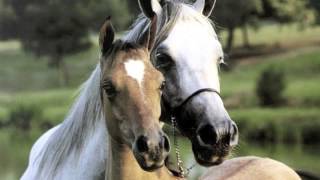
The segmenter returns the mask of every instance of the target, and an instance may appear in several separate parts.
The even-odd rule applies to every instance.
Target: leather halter
[[[171,116],[174,116],[175,117],[178,112],[192,99],[198,95],[199,95],[204,92],[211,92],[215,93],[221,97],[220,93],[216,90],[212,88],[204,88],[200,89],[196,91],[189,96],[177,106],[170,109],[172,109],[171,112]]]
[[[191,170],[195,165],[194,163],[191,167],[190,167],[186,169],[184,168],[182,159],[181,159],[179,147],[175,131],[176,131],[177,126],[176,117],[175,118],[176,115],[191,99],[204,92],[211,92],[215,93],[221,97],[220,93],[216,90],[212,88],[204,88],[196,91],[189,96],[177,106],[172,108],[170,108],[170,117],[173,127],[173,134],[175,149],[175,154],[176,152],[178,170],[170,169],[170,167],[166,165],[169,171],[175,176],[180,178],[184,178],[187,177]],[[161,105],[169,105],[167,102],[161,101],[163,104]],[[162,100],[164,100],[163,97]]]
[[[198,95],[199,95],[204,92],[210,92],[215,93],[221,97],[220,93],[216,90],[212,88],[203,88],[194,92],[184,100],[178,105],[174,107],[171,107],[169,102],[164,99],[166,98],[162,97],[161,100],[161,108],[162,110],[160,119],[165,119],[170,121],[170,119],[175,118],[176,118],[177,115],[188,102],[192,99]]]

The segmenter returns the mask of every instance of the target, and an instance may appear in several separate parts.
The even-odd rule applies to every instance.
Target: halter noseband
[[[215,93],[221,97],[220,93],[216,90],[212,88],[202,88],[204,89],[200,89],[196,91],[189,96],[183,101],[182,102],[182,103],[175,107],[171,108],[172,109],[171,114],[171,116],[176,116],[176,115],[190,100],[200,94],[204,92],[211,92]]]
[[[167,166],[169,171],[175,176],[182,178],[183,178],[187,177],[193,167],[195,167],[195,164],[194,164],[188,168],[185,169],[182,159],[181,159],[179,146],[176,134],[176,130],[177,126],[176,117],[175,117],[178,112],[193,98],[198,95],[204,92],[211,92],[215,93],[221,97],[220,93],[216,90],[212,88],[204,88],[196,91],[189,96],[183,101],[178,106],[171,108],[170,115],[171,122],[173,127],[173,131],[172,131],[175,148],[176,159],[177,161],[178,171],[171,169]],[[167,102],[163,102],[167,105],[169,104]]]

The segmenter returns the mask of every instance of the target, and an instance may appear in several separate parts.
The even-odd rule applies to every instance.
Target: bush
[[[285,81],[284,74],[282,70],[276,69],[274,67],[270,66],[271,67],[266,68],[261,74],[257,84],[256,92],[260,103],[263,106],[277,106],[281,105],[284,101],[283,94],[283,92],[285,88]]]
[[[243,141],[261,142],[268,143],[295,143],[312,144],[320,142],[320,133],[318,133],[320,126],[320,111],[316,108],[279,108],[275,109],[271,108],[251,108],[247,109],[243,109],[231,110],[230,113],[231,116],[238,126],[239,128],[240,139]]]
[[[33,120],[38,119],[42,116],[42,112],[40,108],[39,107],[34,105],[29,105],[19,104],[10,109],[9,116],[9,120],[8,124],[18,129],[26,132],[31,130],[32,122]]]

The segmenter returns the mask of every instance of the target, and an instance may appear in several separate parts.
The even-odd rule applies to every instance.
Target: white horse
[[[163,120],[168,121],[168,117],[174,116],[181,132],[191,140],[196,160],[203,165],[212,165],[221,163],[231,150],[233,146],[237,144],[238,135],[236,126],[231,119],[225,109],[219,93],[220,89],[218,73],[218,66],[223,60],[223,52],[220,44],[211,22],[207,17],[211,14],[214,5],[213,1],[198,0],[192,5],[183,3],[179,1],[172,1],[140,0],[140,7],[146,17],[141,16],[123,39],[127,41],[137,42],[150,25],[149,18],[156,14],[159,20],[157,31],[156,44],[153,50],[153,63],[164,75],[167,82],[163,92],[163,100],[166,106],[162,106],[163,112]],[[75,179],[80,180],[99,179],[104,177],[106,164],[108,160],[106,138],[107,131],[103,115],[99,87],[101,70],[98,64],[90,77],[83,86],[80,94],[64,121],[41,136],[34,145],[30,153],[29,164],[21,179],[25,180],[36,179],[64,179],[70,180]]]
[[[215,0],[198,0],[193,4],[186,4],[179,0],[159,0],[139,0],[140,6],[145,16],[141,16],[123,39],[130,41],[136,41],[149,25],[149,18],[156,14],[158,18],[158,24],[156,42],[151,58],[154,65],[158,70],[162,72],[166,80],[166,85],[163,91],[162,104],[162,121],[171,123],[171,120],[175,120],[181,133],[188,137],[192,144],[192,148],[196,159],[199,164],[206,166],[217,165],[223,161],[238,141],[238,132],[236,124],[232,121],[223,104],[220,94],[220,87],[218,71],[219,64],[223,62],[223,51],[221,45],[214,29],[212,23],[208,17],[214,8]]]

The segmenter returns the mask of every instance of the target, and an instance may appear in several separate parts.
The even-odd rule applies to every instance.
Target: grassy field
[[[231,71],[221,73],[222,94],[225,103],[233,118],[241,124],[245,124],[245,121],[252,123],[252,127],[265,124],[265,123],[272,124],[281,121],[288,123],[296,121],[296,113],[301,120],[310,118],[315,121],[320,121],[320,112],[318,112],[320,105],[320,46],[314,45],[277,55],[273,55],[243,60],[233,66]],[[82,82],[84,82],[94,68],[98,60],[98,50],[97,43],[89,50],[72,56],[66,57],[67,64],[71,78],[71,84],[67,87],[59,87],[59,78],[57,70],[48,68],[47,63],[45,58],[36,57],[21,50],[20,44],[15,41],[0,42],[0,122],[4,123],[10,119],[11,110],[21,106],[25,106],[34,107],[40,109],[42,120],[51,124],[58,124],[64,117],[76,96],[76,91]],[[250,30],[250,36],[252,44],[260,44],[271,45],[275,43],[287,44],[287,45],[300,43],[307,44],[311,42],[320,42],[314,35],[320,33],[320,27],[310,27],[303,30],[299,29],[297,25],[293,24],[284,26],[270,25],[263,25],[258,31]],[[287,100],[287,106],[276,109],[262,109],[258,107],[258,100],[255,94],[256,84],[258,78],[263,70],[270,66],[274,66],[284,71],[287,87],[284,92],[284,95]],[[236,46],[241,45],[240,31],[236,30]],[[301,133],[306,126],[304,124],[301,127]],[[220,36],[225,40],[225,33]],[[92,36],[93,40],[98,38],[96,36]]]
[[[315,141],[320,143],[320,136],[318,132],[320,128],[320,38],[320,27],[311,27],[302,31],[295,25],[279,26],[271,24],[261,26],[259,31],[250,30],[250,40],[253,45],[263,44],[270,47],[276,44],[294,48],[294,50],[279,54],[271,54],[260,57],[243,59],[233,64],[230,71],[221,71],[222,96],[229,113],[239,126],[240,132],[240,155],[254,154],[272,157],[290,164],[293,163],[291,155],[287,146],[278,153],[272,149],[267,153],[264,147],[250,149],[241,147],[248,141],[262,140],[268,142],[270,146],[281,142],[301,144],[311,144]],[[0,147],[0,179],[17,179],[25,167],[29,151],[36,138],[48,128],[53,125],[60,123],[64,118],[76,97],[79,86],[87,79],[97,63],[99,58],[97,43],[90,49],[81,53],[67,57],[66,59],[71,81],[69,86],[60,88],[57,70],[48,68],[46,59],[37,57],[23,51],[18,42],[14,41],[0,42]],[[262,108],[258,106],[259,102],[255,92],[257,80],[263,70],[270,66],[274,66],[284,72],[286,83],[286,88],[283,95],[287,101],[285,105],[277,108]],[[293,155],[300,162],[298,167],[312,170],[316,173],[320,168],[315,165],[314,158],[320,158],[315,152],[320,148],[311,147],[314,151],[308,154],[301,148]],[[16,115],[29,118],[31,122],[31,130],[27,131],[22,130],[12,125],[7,125]],[[237,29],[235,45],[241,47],[241,32]],[[226,36],[223,32],[221,36],[223,43]],[[97,36],[92,36],[92,40],[97,40]]]
[[[249,28],[249,40],[252,45],[270,45],[279,44],[279,45],[283,44],[287,46],[290,45],[302,45],[309,44],[312,42],[319,42],[320,38],[319,36],[317,36],[320,32],[320,26],[312,27],[307,27],[303,28],[298,24],[292,24],[280,25],[272,23],[267,23],[263,22],[258,29]],[[242,33],[240,29],[235,30],[235,39],[234,46],[240,46],[243,44]],[[226,41],[227,33],[224,31],[222,31],[221,36],[222,42],[225,43]],[[218,26],[217,29],[223,29]]]
[[[226,98],[226,103],[232,107],[239,107],[256,106],[258,102],[255,95],[256,83],[262,71],[268,67],[272,66],[277,68],[284,72],[287,86],[285,90],[284,95],[289,102],[288,102],[290,106],[320,106],[320,84],[318,83],[320,79],[320,47],[314,47],[310,48],[306,48],[297,50],[296,51],[280,55],[268,57],[262,57],[258,59],[250,60],[244,62],[240,62],[231,72],[223,72],[221,76],[222,90],[222,95]]]

